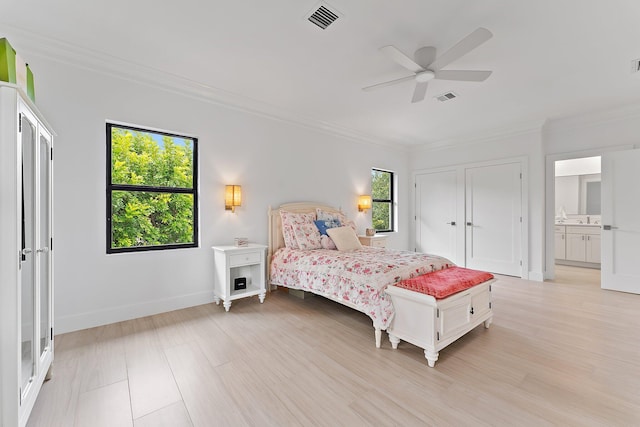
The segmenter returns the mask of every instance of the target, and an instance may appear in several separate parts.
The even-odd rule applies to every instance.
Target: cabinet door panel
[[[555,233],[555,258],[558,259],[565,259],[566,257],[566,243],[565,234],[563,233]]]
[[[598,235],[587,235],[586,256],[586,261],[594,263],[601,263],[601,237]]]
[[[566,260],[579,261],[585,262],[586,258],[586,250],[585,235],[581,234],[566,234]]]

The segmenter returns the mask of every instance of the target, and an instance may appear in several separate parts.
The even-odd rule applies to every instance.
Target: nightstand
[[[265,301],[266,289],[265,253],[268,246],[256,244],[250,244],[246,247],[228,246],[213,246],[215,258],[215,277],[214,300],[218,305],[221,299],[225,310],[229,311],[232,300],[258,295],[261,304]]]
[[[379,235],[369,236],[359,235],[358,238],[361,244],[365,246],[379,247],[382,248],[386,247],[387,236],[383,235]]]

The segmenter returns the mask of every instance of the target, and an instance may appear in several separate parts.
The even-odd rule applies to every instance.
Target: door
[[[442,256],[457,264],[464,260],[458,260],[456,242],[457,228],[462,226],[457,219],[457,170],[451,170],[446,171],[420,174],[416,176],[416,230],[417,240],[416,251],[433,254]]]
[[[507,163],[466,169],[466,267],[506,275],[521,276],[521,238],[522,205],[521,198],[521,163]]]
[[[587,239],[586,246],[586,262],[597,263],[601,263],[601,239],[600,235],[587,235],[586,238]]]
[[[640,150],[630,150],[603,154],[602,159],[602,200],[601,269],[601,288],[640,294],[640,249],[640,192]]]

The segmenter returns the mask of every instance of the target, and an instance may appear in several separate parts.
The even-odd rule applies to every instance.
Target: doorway
[[[571,283],[583,281],[600,283],[601,255],[601,155],[568,159],[554,161],[554,192],[555,196],[554,211],[554,247],[555,281],[560,281]]]

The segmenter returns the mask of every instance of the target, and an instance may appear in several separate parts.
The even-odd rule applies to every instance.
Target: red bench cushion
[[[484,282],[495,277],[490,273],[458,267],[451,267],[422,275],[414,278],[403,280],[395,284],[395,286],[414,291],[430,295],[438,299],[441,299]]]

